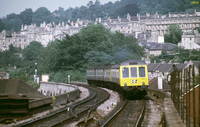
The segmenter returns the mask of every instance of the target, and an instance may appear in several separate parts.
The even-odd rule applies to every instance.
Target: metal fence
[[[174,70],[176,70],[171,73],[171,83],[170,81],[171,87],[171,96],[172,100],[174,103],[174,105],[182,120],[182,122],[186,124],[186,127],[200,127],[200,83],[200,65],[197,69],[194,65],[190,65],[188,68],[181,70],[177,70],[174,65]]]

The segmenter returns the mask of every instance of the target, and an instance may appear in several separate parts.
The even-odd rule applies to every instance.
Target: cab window
[[[139,77],[145,77],[145,67],[139,67]]]
[[[137,77],[137,68],[135,67],[131,67],[131,75],[132,79],[133,77]]]
[[[125,67],[122,69],[123,78],[129,78],[129,68]]]

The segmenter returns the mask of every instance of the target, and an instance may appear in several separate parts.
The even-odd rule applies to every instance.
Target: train
[[[128,60],[118,64],[101,66],[96,66],[88,67],[86,71],[86,78],[89,85],[92,85],[105,87],[110,88],[115,90],[116,89],[127,92],[133,94],[137,94],[138,92],[146,94],[149,84],[148,75],[148,69],[146,63],[142,61],[138,60]]]

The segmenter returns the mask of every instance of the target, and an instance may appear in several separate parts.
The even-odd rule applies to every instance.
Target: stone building
[[[152,55],[156,56],[161,55],[162,51],[165,51],[169,54],[173,54],[173,49],[177,47],[177,45],[170,43],[166,43],[150,42],[139,42],[139,44],[140,46],[145,48],[146,54],[148,58],[151,54]]]
[[[181,39],[181,43],[178,44],[178,46],[183,47],[185,49],[195,49],[199,50],[200,48],[200,33],[197,33],[199,32],[195,30],[194,32],[185,33],[183,34]]]
[[[119,16],[118,19],[112,19],[108,18],[108,20],[103,20],[99,19],[95,20],[101,23],[105,26],[112,29],[110,30],[116,31],[116,30],[121,32],[127,34],[127,33],[132,34],[137,38],[139,33],[150,33],[155,32],[157,36],[162,36],[167,33],[167,29],[170,25],[175,24],[179,25],[182,31],[185,32],[191,32],[194,28],[199,27],[200,27],[200,12],[195,10],[193,14],[187,13],[170,13],[166,15],[163,15],[156,13],[153,15],[148,14],[150,13],[146,13],[146,16],[142,16],[138,14],[136,15],[138,16],[129,16],[131,15],[127,14],[127,19],[121,19]],[[113,26],[115,26],[114,30],[113,27]]]
[[[141,36],[145,42],[159,42],[159,38],[161,38],[167,33],[167,29],[170,25],[175,24],[179,25],[183,32],[189,32],[193,31],[195,27],[200,27],[200,12],[195,10],[193,14],[187,13],[170,13],[166,15],[163,15],[156,13],[153,16],[148,13],[144,16],[137,14],[137,16],[132,16],[127,13],[127,18],[123,19],[124,18],[119,17],[115,19],[108,18],[107,20],[103,20],[98,17],[94,23],[100,23],[104,25],[104,27],[109,28],[111,32],[118,31],[127,35],[131,35],[139,39]],[[65,34],[72,35],[78,33],[82,27],[86,26],[91,21],[78,19],[76,22],[71,22],[69,21],[66,23],[63,22],[58,24],[52,23],[46,24],[45,22],[41,23],[40,27],[36,27],[36,24],[26,25],[22,26],[20,33],[14,33],[9,38],[4,30],[0,35],[0,50],[8,50],[10,43],[17,47],[21,47],[22,49],[28,45],[32,41],[39,41],[42,45],[47,46],[49,42],[53,41],[56,39],[61,39],[65,37]]]
[[[0,72],[0,79],[9,79],[9,73],[1,71]]]

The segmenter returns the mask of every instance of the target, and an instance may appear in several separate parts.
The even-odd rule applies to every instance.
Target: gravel
[[[162,115],[163,115],[164,110],[164,106],[163,103],[164,105],[163,99],[159,99],[154,96],[150,94],[147,95],[152,99],[148,101],[147,100],[146,106],[146,110],[144,120],[142,124],[142,127],[161,127],[160,123]]]
[[[111,94],[110,95],[109,99],[102,104],[97,108],[97,112],[100,116],[104,117],[104,116],[108,115],[108,113],[112,111],[116,106],[120,99],[120,98],[117,92],[103,88],[101,88],[107,91],[107,92]]]

